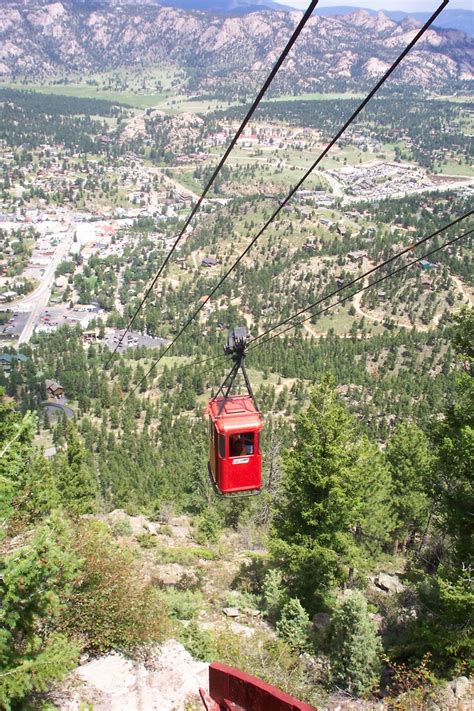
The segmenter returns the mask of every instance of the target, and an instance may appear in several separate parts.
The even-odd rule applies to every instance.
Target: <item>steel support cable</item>
[[[249,351],[262,345],[284,334],[288,331],[304,323],[314,317],[325,313],[336,306],[340,305],[349,300],[357,294],[375,286],[389,278],[399,273],[443,249],[455,243],[465,237],[474,233],[474,229],[472,229],[427,252],[415,259],[382,276],[374,281],[361,287],[349,295],[342,298],[337,301],[297,322],[289,325],[282,331],[274,334],[265,339],[250,346]]]
[[[287,318],[256,337],[249,347],[249,351],[285,333],[317,315],[320,315],[352,298],[358,293],[364,291],[433,254],[454,242],[449,242],[442,246],[431,251],[385,275],[379,279],[366,285],[315,313],[311,313],[308,317],[293,324],[294,319],[330,299],[342,291],[365,279],[404,255],[474,214],[473,210],[459,217],[430,234],[411,244],[388,259],[378,264],[358,277],[343,285]],[[226,359],[225,354],[215,354],[183,366],[196,368],[221,359]],[[122,404],[135,392],[158,362],[156,361],[125,399]],[[270,336],[269,334],[287,324],[289,324],[287,328]],[[455,241],[470,234],[474,231],[470,230],[454,240]]]
[[[365,279],[375,272],[391,263],[400,257],[452,227],[474,214],[474,210],[471,210],[435,231],[408,246],[362,274],[337,288],[330,293],[323,296],[309,306],[302,309],[298,312],[293,314],[289,317],[255,337],[252,342],[252,346],[257,341],[277,329],[289,323],[302,314],[335,296],[342,291]]]
[[[213,172],[201,195],[186,220],[184,225],[158,271],[145,293],[127,325],[114,350],[107,362],[105,368],[109,366],[114,356],[124,339],[167,265],[176,248],[183,237],[191,221],[196,214],[241,135],[269,87],[312,14],[319,0],[312,0],[267,78],[250,108],[244,118],[222,157]]]
[[[395,70],[409,52],[436,19],[449,2],[449,0],[444,0],[411,41],[369,93],[322,152],[289,193],[229,269],[225,273],[210,293],[188,319],[168,346],[144,375],[142,381],[151,373],[159,362],[169,351],[218,290],[224,282],[237,267],[263,233],[275,219],[312,172],[335,144],[371,99]],[[140,381],[131,392],[130,396],[140,385]]]
[[[272,339],[264,337],[283,326],[289,324],[289,328],[274,334],[271,338],[281,335],[316,316],[352,298],[356,294],[368,289],[389,277],[400,272],[454,242],[449,242],[431,251],[385,275],[378,280],[362,287],[349,295],[326,307],[321,311],[311,314],[297,323],[293,323],[294,319],[309,311],[359,282],[363,281],[372,274],[385,267],[402,256],[428,241],[472,215],[474,215],[474,211],[470,211],[423,238],[405,248],[388,259],[376,265],[356,278],[344,284],[311,304],[252,339],[248,351],[250,351]],[[188,367],[198,367],[227,357],[222,354],[216,354],[196,362],[190,363]],[[469,230],[458,237],[454,241],[470,235],[474,230]],[[262,338],[266,339],[260,342]]]

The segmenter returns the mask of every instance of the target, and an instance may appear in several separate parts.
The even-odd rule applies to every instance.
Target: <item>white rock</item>
[[[234,618],[239,616],[240,612],[238,608],[232,607],[225,607],[227,608],[223,608],[223,613],[228,617],[232,617]]]
[[[468,690],[470,686],[470,682],[468,678],[464,676],[460,676],[450,682],[450,685],[454,694],[456,698],[460,698],[464,696]]]
[[[74,671],[68,683],[82,681],[80,690],[75,689],[68,700],[60,703],[60,711],[76,711],[80,706],[80,701],[93,704],[94,711],[165,711],[184,711],[186,702],[190,695],[197,698],[199,687],[208,688],[208,664],[194,661],[181,644],[174,640],[169,640],[161,647],[152,663],[146,665],[126,658],[119,654],[109,654],[83,665]]]
[[[381,572],[377,576],[374,581],[375,585],[380,589],[388,593],[399,593],[403,592],[406,588],[400,580],[397,575],[391,575]]]

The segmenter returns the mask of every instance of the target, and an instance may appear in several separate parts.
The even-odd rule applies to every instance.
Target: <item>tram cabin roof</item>
[[[254,403],[251,397],[247,395],[233,396],[226,399],[219,397],[209,403],[209,414],[215,425],[218,432],[224,434],[245,431],[260,431],[263,427],[261,415],[256,408]]]

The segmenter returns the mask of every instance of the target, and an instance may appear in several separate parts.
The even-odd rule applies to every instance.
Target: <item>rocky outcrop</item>
[[[189,701],[197,698],[199,687],[208,688],[208,664],[194,660],[181,644],[174,640],[168,640],[145,664],[125,657],[117,653],[113,653],[100,657],[82,665],[76,669],[56,694],[54,700],[61,711],[76,711],[87,706],[99,711],[184,711]]]
[[[397,575],[391,575],[386,573],[380,572],[373,580],[376,587],[384,592],[392,594],[402,593],[407,587],[402,583]]]
[[[200,67],[193,75],[191,89],[210,92],[231,85],[248,90],[260,82],[282,49],[301,16],[298,12],[258,12],[236,17],[217,16],[156,5],[126,4],[77,4],[64,1],[38,3],[34,0],[5,0],[0,17],[0,75],[11,76],[45,77],[56,73],[100,71],[123,66],[171,62],[185,70]],[[375,15],[359,10],[346,15],[321,17],[316,14],[309,22],[277,78],[276,88],[305,90],[326,88],[337,80],[360,85],[381,73],[415,34],[421,23],[409,17],[397,24],[382,12]],[[392,80],[434,88],[459,79],[472,79],[474,75],[474,43],[462,32],[438,29],[428,30],[415,51],[401,66]]]

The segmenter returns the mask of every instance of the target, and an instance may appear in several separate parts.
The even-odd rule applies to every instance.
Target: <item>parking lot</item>
[[[119,347],[119,351],[123,352],[130,348],[133,348],[139,346],[144,346],[148,348],[159,348],[167,343],[166,339],[146,335],[133,331],[132,331],[127,333],[123,341]],[[115,349],[123,332],[121,329],[107,334],[104,343],[110,350]]]
[[[21,333],[27,321],[29,313],[27,312],[18,312],[13,315],[9,322],[3,324],[0,328],[0,338],[2,341],[7,340],[17,339]]]

